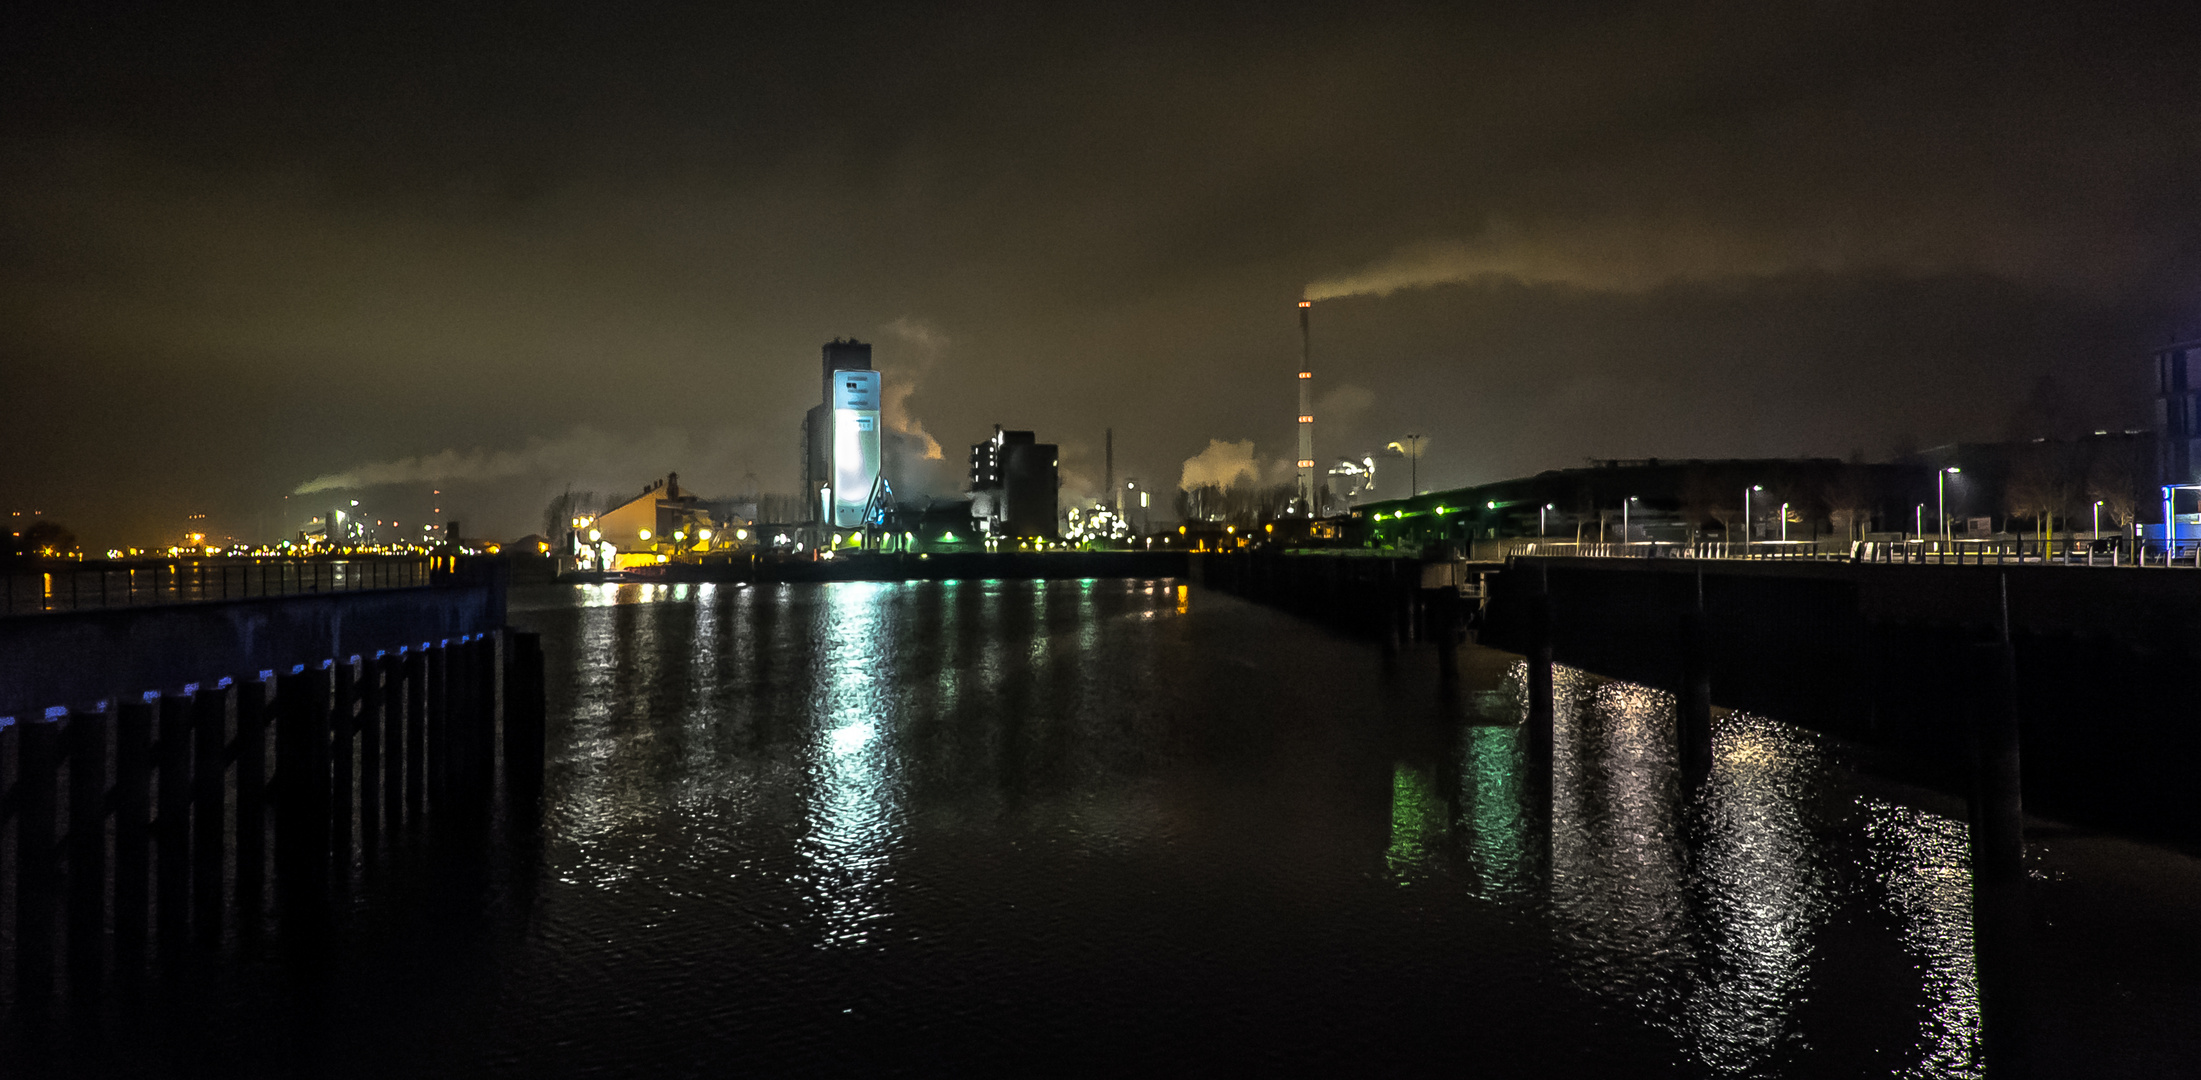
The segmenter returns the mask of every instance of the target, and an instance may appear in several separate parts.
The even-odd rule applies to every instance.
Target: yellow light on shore
[[[651,539],[651,531],[647,529],[642,529],[638,531],[638,538],[645,541]]]

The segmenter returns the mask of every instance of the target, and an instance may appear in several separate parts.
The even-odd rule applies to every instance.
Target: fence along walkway
[[[96,984],[107,975],[142,972],[149,954],[170,962],[194,947],[217,947],[231,930],[249,938],[269,921],[319,923],[334,889],[348,888],[354,856],[370,861],[386,850],[385,840],[428,820],[487,821],[500,763],[511,816],[532,820],[544,770],[542,656],[537,635],[505,631],[394,647],[294,669],[109,699],[78,711],[56,706],[35,717],[0,717],[0,923],[13,930],[13,983],[26,1001]]]
[[[451,557],[370,556],[351,558],[295,559],[254,559],[186,558],[94,564],[72,563],[53,568],[0,575],[0,614],[11,615],[306,594],[424,586],[456,563]]]

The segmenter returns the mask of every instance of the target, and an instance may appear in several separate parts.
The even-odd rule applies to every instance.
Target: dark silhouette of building
[[[2201,479],[2201,428],[2201,379],[2193,368],[2201,363],[2201,339],[2167,345],[2155,354],[2158,378],[2156,428],[2160,438],[2158,467],[2160,484],[2189,484]]]
[[[1057,533],[1059,456],[1057,444],[1038,444],[1032,431],[1006,431],[997,426],[993,438],[972,446],[970,473],[973,514],[991,536],[1020,539],[1056,537]]]

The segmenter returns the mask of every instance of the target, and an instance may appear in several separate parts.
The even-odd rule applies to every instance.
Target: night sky
[[[2125,5],[1753,3],[1679,5],[1023,5],[991,7],[476,5],[9,5],[0,16],[0,508],[62,519],[92,548],[175,541],[187,513],[210,513],[216,535],[275,539],[336,498],[416,522],[434,505],[490,537],[531,532],[559,489],[628,494],[670,469],[707,496],[795,488],[800,414],[816,398],[819,344],[838,335],[874,342],[910,446],[942,445],[931,486],[953,491],[970,444],[1001,423],[1062,444],[1067,494],[1098,490],[1104,429],[1114,427],[1118,473],[1173,487],[1210,440],[1246,441],[1278,480],[1293,455],[1298,298],[1313,296],[1320,456],[1326,462],[1422,431],[1425,484],[1473,483],[1610,457],[1888,454],[1896,446],[2146,424],[2152,345],[2201,327],[2201,21]]]

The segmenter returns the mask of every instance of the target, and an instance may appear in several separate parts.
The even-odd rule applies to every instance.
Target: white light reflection
[[[1858,803],[1867,816],[1865,832],[1872,845],[1872,864],[1892,912],[1900,918],[1902,944],[1921,961],[1922,986],[1928,1002],[1912,1062],[1895,1073],[1902,1077],[1969,1078],[1982,1076],[1977,1057],[1981,1020],[1974,946],[1969,834],[1966,823],[1869,798]]]
[[[1721,718],[1715,731],[1715,766],[1704,793],[1698,924],[1705,939],[1703,967],[1681,1020],[1701,1061],[1719,1075],[1753,1075],[1770,1066],[1784,1049],[1803,1049],[1793,1014],[1805,995],[1811,968],[1811,933],[1830,907],[1829,891],[1814,857],[1815,843],[1804,813],[1811,785],[1821,772],[1821,757],[1813,738],[1802,730],[1744,713]]]
[[[1632,684],[1604,682],[1571,668],[1555,665],[1551,899],[1558,938],[1585,985],[1657,1015],[1670,1015],[1689,962],[1670,732],[1674,707],[1672,695]]]
[[[830,585],[816,632],[820,647],[814,694],[819,738],[808,765],[810,784],[806,834],[798,846],[806,868],[806,898],[823,922],[820,944],[826,947],[862,946],[891,914],[884,905],[892,855],[904,820],[902,771],[883,712],[886,702],[879,689],[892,681],[882,669],[893,662],[892,594],[896,586],[847,581]]]

